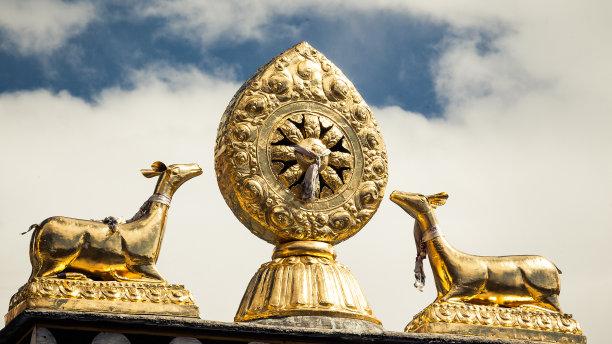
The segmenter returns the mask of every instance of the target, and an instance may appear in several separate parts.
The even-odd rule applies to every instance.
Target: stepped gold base
[[[234,320],[239,322],[278,317],[299,316],[324,316],[365,320],[377,324],[381,323],[374,315],[356,280],[347,268],[335,261],[335,254],[331,245],[325,243],[313,241],[297,241],[277,246],[271,262],[263,264],[251,280],[244,295]]]
[[[181,285],[172,285],[161,283],[127,282],[79,280],[52,278],[35,278],[20,288],[10,301],[9,310],[4,319],[7,324],[26,309],[40,309],[91,312],[100,313],[144,314],[190,317],[199,317],[199,311],[190,292]]]
[[[443,302],[434,302],[414,317],[412,321],[405,328],[405,332],[434,333],[443,333],[461,335],[481,336],[491,338],[514,339],[537,341],[548,343],[586,343],[586,339],[577,321],[570,315],[524,308],[504,308],[488,306],[467,304],[459,304]]]

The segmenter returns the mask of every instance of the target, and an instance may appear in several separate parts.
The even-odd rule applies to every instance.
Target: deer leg
[[[162,277],[153,264],[144,264],[142,265],[135,265],[129,266],[129,270],[136,273],[140,274],[142,276],[139,280],[154,282],[165,282],[165,279]]]
[[[477,294],[472,287],[466,286],[461,286],[453,285],[447,293],[440,298],[440,302],[459,303],[464,301],[468,301],[474,297]]]
[[[551,290],[547,290],[543,288],[539,288],[532,284],[531,280],[528,279],[524,271],[521,270],[527,290],[534,301],[534,303],[530,303],[524,304],[524,306],[536,308],[541,309],[548,311],[563,313],[561,309],[560,304],[558,298],[558,287],[556,292]]]
[[[52,277],[56,276],[59,272],[63,271],[66,267],[63,260],[59,261],[49,259],[41,261],[36,274],[33,274],[34,277]]]
[[[114,270],[109,272],[109,274],[111,278],[117,281],[131,281],[138,280],[140,274],[133,272],[130,270]]]
[[[62,272],[64,273],[59,273],[58,276],[62,278],[74,280],[93,280],[84,274],[79,272]]]
[[[555,312],[563,313],[558,299],[558,295],[554,294],[549,294],[551,295],[546,295],[541,298],[542,306],[548,310],[557,311]]]

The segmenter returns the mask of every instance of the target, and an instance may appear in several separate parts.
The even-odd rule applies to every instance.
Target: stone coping
[[[141,315],[131,315],[40,310],[25,310],[0,331],[0,343],[18,343],[30,334],[34,326],[49,328],[68,329],[72,331],[87,331],[112,332],[168,336],[194,337],[201,340],[230,341],[234,343],[263,342],[269,343],[294,342],[325,343],[395,343],[418,344],[465,344],[469,343],[514,344],[526,344],[531,342],[511,340],[503,340],[451,335],[410,333],[383,330],[377,333],[351,331],[343,329],[324,329],[302,328],[244,323],[223,322],[180,317]]]

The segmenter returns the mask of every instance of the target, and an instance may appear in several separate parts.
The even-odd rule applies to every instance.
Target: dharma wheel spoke
[[[346,182],[347,181],[351,178],[352,174],[352,170],[348,169],[344,169],[346,170],[342,170],[341,175],[342,173],[342,180]]]
[[[327,118],[323,117],[319,117],[320,122],[322,127],[326,129],[331,128],[329,127],[333,126],[333,122]]]
[[[318,117],[314,115],[305,115],[304,118],[304,136],[307,138],[319,138],[321,133],[320,123]]]
[[[303,121],[303,115],[301,114],[293,114],[289,116],[288,119],[295,123],[302,123]]]
[[[292,161],[296,160],[295,155],[295,151],[293,147],[289,146],[286,146],[278,145],[276,146],[272,146],[271,149],[271,159],[273,160],[288,161]]]
[[[281,141],[285,138],[282,133],[277,130],[272,133],[271,136],[270,142],[273,144],[277,143]]]
[[[339,168],[345,167],[347,168],[352,167],[352,163],[353,159],[351,154],[350,153],[338,152],[332,152],[329,157],[329,165]]]
[[[285,121],[279,128],[280,131],[284,134],[287,139],[296,144],[297,144],[303,140],[304,138],[300,130],[293,122],[289,121]]]
[[[336,126],[332,126],[324,135],[321,139],[321,140],[328,148],[332,148],[335,145],[342,139],[343,135],[342,131],[337,127]]]
[[[284,184],[284,186],[288,188],[292,185],[301,177],[304,172],[299,165],[300,164],[294,164],[285,171],[280,175],[279,176],[280,181]]]
[[[285,164],[283,162],[275,161],[271,164],[272,171],[277,175],[280,174],[283,169]]]
[[[333,191],[335,192],[342,187],[344,183],[343,182],[334,169],[329,166],[328,166],[320,172],[321,175],[326,184],[330,186]]]

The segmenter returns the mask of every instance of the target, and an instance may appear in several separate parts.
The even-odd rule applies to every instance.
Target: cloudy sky
[[[137,172],[157,159],[168,163],[199,162],[205,174],[185,184],[175,197],[158,266],[169,281],[185,284],[195,295],[204,319],[231,321],[246,285],[258,266],[270,258],[272,247],[250,234],[234,217],[220,197],[213,171],[214,139],[221,114],[236,90],[258,67],[299,41],[307,40],[341,68],[374,109],[389,151],[390,171],[389,192],[394,189],[426,193],[449,192],[450,200],[438,212],[444,234],[451,243],[466,252],[485,255],[538,254],[548,257],[563,270],[561,305],[581,322],[592,343],[604,343],[612,280],[610,264],[612,197],[612,83],[611,6],[608,1],[572,2],[408,1],[251,1],[49,1],[11,0],[0,2],[0,252],[1,266],[0,299],[6,309],[9,298],[29,276],[28,237],[18,235],[30,225],[55,214],[84,218],[131,217],[155,186]],[[360,234],[338,246],[339,260],[353,269],[375,312],[389,330],[399,330],[435,296],[430,269],[423,294],[412,288],[414,251],[412,219],[387,200]]]

